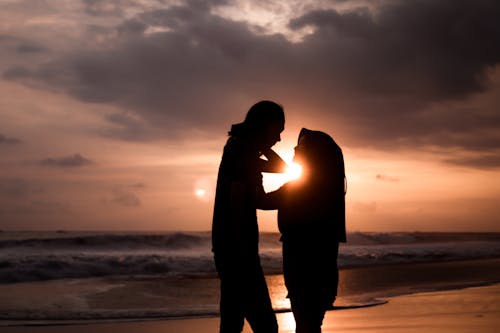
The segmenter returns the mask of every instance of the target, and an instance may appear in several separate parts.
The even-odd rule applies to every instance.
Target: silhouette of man
[[[255,333],[278,333],[278,328],[276,319],[271,303],[258,252],[258,229],[256,211],[265,195],[262,183],[262,172],[283,172],[287,164],[270,148],[280,140],[280,134],[284,128],[284,112],[281,106],[271,101],[260,101],[250,108],[243,123],[234,124],[231,129],[228,140],[225,146],[218,174],[212,229],[212,243],[216,268],[221,282],[220,314],[220,333],[238,333],[242,331],[246,318]],[[260,158],[263,154],[266,160]]]

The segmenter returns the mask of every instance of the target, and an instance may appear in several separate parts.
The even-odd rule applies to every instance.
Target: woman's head
[[[247,113],[244,122],[240,124],[234,125],[229,134],[233,136],[244,136],[252,140],[260,148],[268,148],[272,146],[277,142],[281,140],[280,135],[284,128],[285,119],[283,107],[274,102],[265,100],[257,103],[252,106]]]
[[[323,178],[327,177],[341,167],[343,173],[343,162],[341,150],[332,138],[332,137],[325,133],[320,131],[314,131],[304,128],[303,128],[299,134],[298,143],[295,149],[294,161],[302,165],[305,172],[316,178]]]

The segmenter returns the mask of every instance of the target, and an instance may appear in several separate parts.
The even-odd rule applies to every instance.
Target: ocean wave
[[[350,245],[379,245],[402,244],[411,244],[442,243],[471,242],[475,241],[486,242],[500,242],[500,233],[478,232],[350,232],[347,236],[347,240]]]
[[[0,283],[7,283],[72,278],[84,278],[110,276],[140,276],[196,274],[216,275],[211,251],[210,232],[194,233],[130,234],[100,234],[84,235],[71,233],[40,238],[28,237],[18,237],[14,239],[6,239],[5,234],[0,242]],[[387,264],[458,260],[500,257],[500,239],[491,234],[468,234],[378,233],[351,233],[347,244],[341,246],[338,263],[340,267]],[[281,273],[282,266],[281,249],[278,233],[265,233],[261,235],[260,251],[263,268],[267,274]]]
[[[154,233],[136,232],[88,232],[68,231],[46,232],[12,232],[2,231],[0,235],[0,249],[11,248],[41,248],[46,249],[83,248],[115,249],[132,248],[156,248],[183,249],[210,245],[211,239],[211,232],[158,232]],[[432,243],[478,241],[500,241],[500,233],[458,232],[349,232],[347,238],[349,245],[376,245],[399,244]],[[262,232],[260,236],[260,243],[266,247],[279,246],[280,233]]]
[[[396,264],[428,262],[464,260],[500,257],[500,241],[468,241],[464,242],[421,243],[406,244],[376,245],[357,245],[340,247],[338,262],[340,267],[350,267],[383,264]]]
[[[113,234],[91,235],[80,235],[73,237],[70,233],[49,237],[40,238],[12,239],[0,240],[0,249],[13,248],[24,248],[61,249],[75,249],[79,248],[90,249],[132,249],[137,248],[142,249],[153,248],[176,249],[183,249],[197,247],[205,245],[210,241],[208,233],[188,233],[176,232],[178,233],[154,234]]]
[[[35,254],[5,258],[0,262],[0,282],[5,283],[35,281],[68,278],[83,278],[124,275],[169,275],[214,273],[215,269],[211,256],[171,256],[164,254],[135,254],[131,253],[125,254],[74,254],[35,255]]]

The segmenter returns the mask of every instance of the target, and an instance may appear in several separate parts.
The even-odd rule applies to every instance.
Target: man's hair
[[[231,136],[236,137],[250,137],[260,133],[265,127],[271,124],[282,123],[284,124],[285,120],[284,111],[282,106],[272,101],[264,100],[253,105],[247,113],[244,122],[232,125],[231,130],[227,133]]]
[[[282,106],[272,101],[267,100],[263,100],[253,105],[249,110],[245,118],[244,123],[250,128],[260,128],[266,124],[278,122],[284,122],[285,118],[284,111]]]

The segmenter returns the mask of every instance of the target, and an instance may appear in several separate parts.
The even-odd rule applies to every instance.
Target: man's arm
[[[262,151],[262,155],[268,160],[259,159],[258,167],[260,172],[273,173],[282,173],[286,171],[287,165],[285,161],[275,152],[271,148]]]

